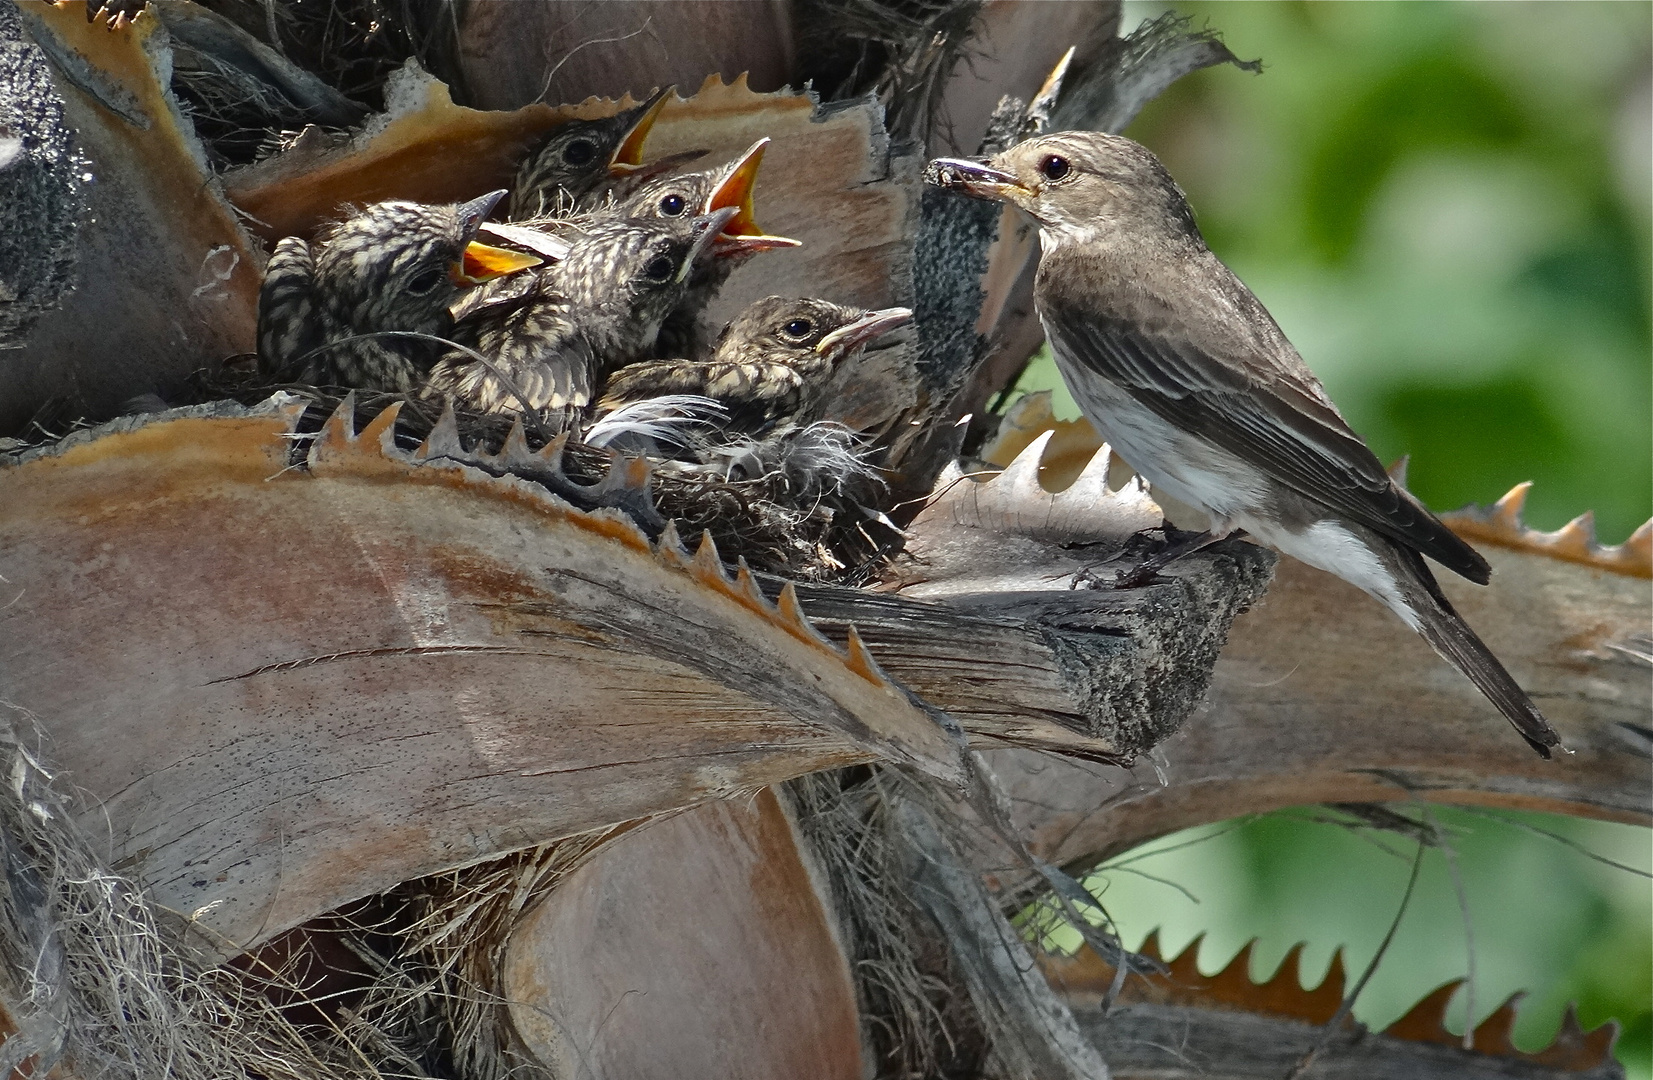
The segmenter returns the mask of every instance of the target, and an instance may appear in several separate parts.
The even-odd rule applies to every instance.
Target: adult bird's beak
[[[676,87],[668,86],[657,91],[632,111],[637,114],[625,136],[617,148],[609,163],[609,174],[613,179],[633,174],[643,168],[643,147],[648,135]]]
[[[828,333],[815,346],[815,352],[824,355],[841,346],[847,351],[852,350],[891,330],[908,323],[912,318],[912,311],[902,306],[868,312],[855,320]]]
[[[698,261],[718,240],[737,212],[734,208],[725,207],[696,217],[694,221],[694,239],[678,273],[677,279],[680,283],[687,278]]]
[[[1034,194],[1013,175],[991,167],[985,161],[955,158],[936,158],[927,165],[924,177],[925,182],[941,187],[960,191],[971,196],[1002,201],[1017,201],[1017,196],[1025,197]]]
[[[765,148],[770,141],[767,137],[757,141],[732,165],[708,197],[705,207],[706,214],[730,207],[736,211],[718,239],[718,255],[725,256],[741,253],[801,246],[801,242],[786,237],[766,235],[758,226],[753,216],[752,191]]]
[[[457,210],[461,228],[461,238],[467,243],[459,258],[450,263],[449,274],[454,284],[461,286],[475,285],[495,277],[540,265],[544,260],[536,256],[490,246],[473,239],[495,207],[508,192],[500,189],[460,205]]]

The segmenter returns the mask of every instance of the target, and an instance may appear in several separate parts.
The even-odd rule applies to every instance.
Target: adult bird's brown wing
[[[1379,460],[1327,402],[1285,376],[1283,364],[1259,364],[1253,356],[1216,357],[1193,343],[1143,329],[1132,321],[1087,314],[1048,296],[1040,306],[1053,346],[1071,361],[1102,376],[1171,424],[1210,441],[1305,497],[1429,557],[1470,580],[1485,585],[1491,574],[1487,562],[1421,505],[1392,482]]]

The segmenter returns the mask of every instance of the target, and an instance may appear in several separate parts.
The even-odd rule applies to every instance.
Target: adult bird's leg
[[[1175,561],[1237,533],[1233,532],[1217,533],[1211,531],[1185,532],[1176,529],[1167,521],[1161,528],[1166,536],[1167,544],[1129,569],[1122,570],[1111,579],[1099,579],[1091,573],[1092,567],[1086,567],[1075,573],[1072,588],[1107,586],[1114,589],[1144,587],[1157,581],[1160,571]]]

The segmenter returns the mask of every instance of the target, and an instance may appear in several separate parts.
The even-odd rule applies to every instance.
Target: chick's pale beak
[[[736,212],[733,208],[726,207],[696,217],[694,224],[695,233],[692,245],[684,260],[677,276],[679,282],[687,279],[694,266],[708,250],[712,250],[723,231],[727,229]]]
[[[468,243],[459,259],[450,264],[449,273],[455,285],[464,286],[475,285],[496,277],[541,265],[544,260],[536,256],[496,247],[473,241]]]
[[[498,204],[508,193],[506,189],[498,189],[458,206],[457,211],[461,232],[461,239],[468,241],[473,237]]]
[[[852,350],[891,330],[910,322],[912,317],[911,309],[896,307],[869,312],[849,323],[834,330],[823,337],[814,348],[816,352],[824,355],[838,348]]]
[[[641,112],[615,152],[609,164],[609,175],[616,178],[631,174],[642,168],[643,147],[649,133],[676,87],[669,86],[655,92],[641,107]]]
[[[717,253],[724,256],[747,252],[801,246],[800,242],[789,238],[764,234],[753,217],[752,192],[765,149],[770,140],[764,137],[752,145],[730,169],[708,197],[704,212],[708,213],[732,208],[735,212],[718,238]]]
[[[956,158],[938,158],[931,161],[926,169],[924,178],[927,183],[965,193],[972,196],[1003,201],[1015,201],[1018,196],[1027,196],[1033,194],[1013,175],[994,168],[982,162]]]

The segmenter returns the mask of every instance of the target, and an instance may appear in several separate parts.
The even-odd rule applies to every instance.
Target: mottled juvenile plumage
[[[465,313],[455,330],[455,338],[485,359],[455,351],[435,366],[426,388],[431,395],[454,395],[471,407],[488,412],[551,411],[582,408],[592,401],[595,386],[608,371],[648,355],[665,315],[679,303],[695,263],[707,256],[712,242],[733,212],[721,211],[716,214],[648,222],[611,219],[592,222],[572,241],[566,259],[538,271],[526,293],[498,298]]]
[[[629,218],[665,220],[732,207],[735,212],[716,247],[717,258],[698,265],[680,305],[669,315],[658,342],[657,357],[697,356],[713,336],[701,318],[707,307],[737,267],[762,250],[799,246],[796,240],[764,234],[753,219],[752,191],[768,139],[759,140],[736,160],[718,168],[659,176],[640,185],[634,193],[617,204],[617,212]]]
[[[585,208],[612,197],[623,198],[636,185],[664,168],[678,167],[702,155],[700,151],[682,154],[645,166],[642,162],[642,149],[648,133],[666,103],[673,87],[656,91],[640,105],[607,118],[592,120],[571,120],[554,129],[519,165],[508,208],[509,218],[516,220]]]
[[[473,265],[476,255],[509,256],[503,252],[471,242],[479,225],[505,192],[499,191],[462,205],[430,205],[399,201],[377,203],[319,233],[313,245],[295,236],[281,239],[267,265],[260,295],[257,337],[260,373],[283,381],[407,392],[418,385],[443,350],[441,343],[380,333],[405,332],[444,337],[453,330],[449,307],[463,285],[539,260],[505,260],[487,267]]]
[[[869,311],[817,299],[770,296],[752,303],[724,329],[709,360],[645,361],[616,370],[604,388],[603,408],[613,409],[635,401],[674,394],[691,394],[715,400],[727,411],[724,432],[760,435],[780,425],[803,426],[819,420],[826,403],[822,395],[835,371],[858,355],[873,338],[912,319],[909,308]]]
[[[1208,250],[1180,189],[1150,151],[1126,138],[1090,132],[1066,132],[1030,139],[984,163],[943,159],[931,165],[933,181],[1018,205],[1041,225],[1041,259],[1035,282],[1035,302],[1060,369],[1081,408],[1107,441],[1160,491],[1209,518],[1208,540],[1242,530],[1263,543],[1343,578],[1381,600],[1479,688],[1544,757],[1560,739],[1521,688],[1447,602],[1423,556],[1483,585],[1491,572],[1486,561],[1387,475],[1255,296]]]

